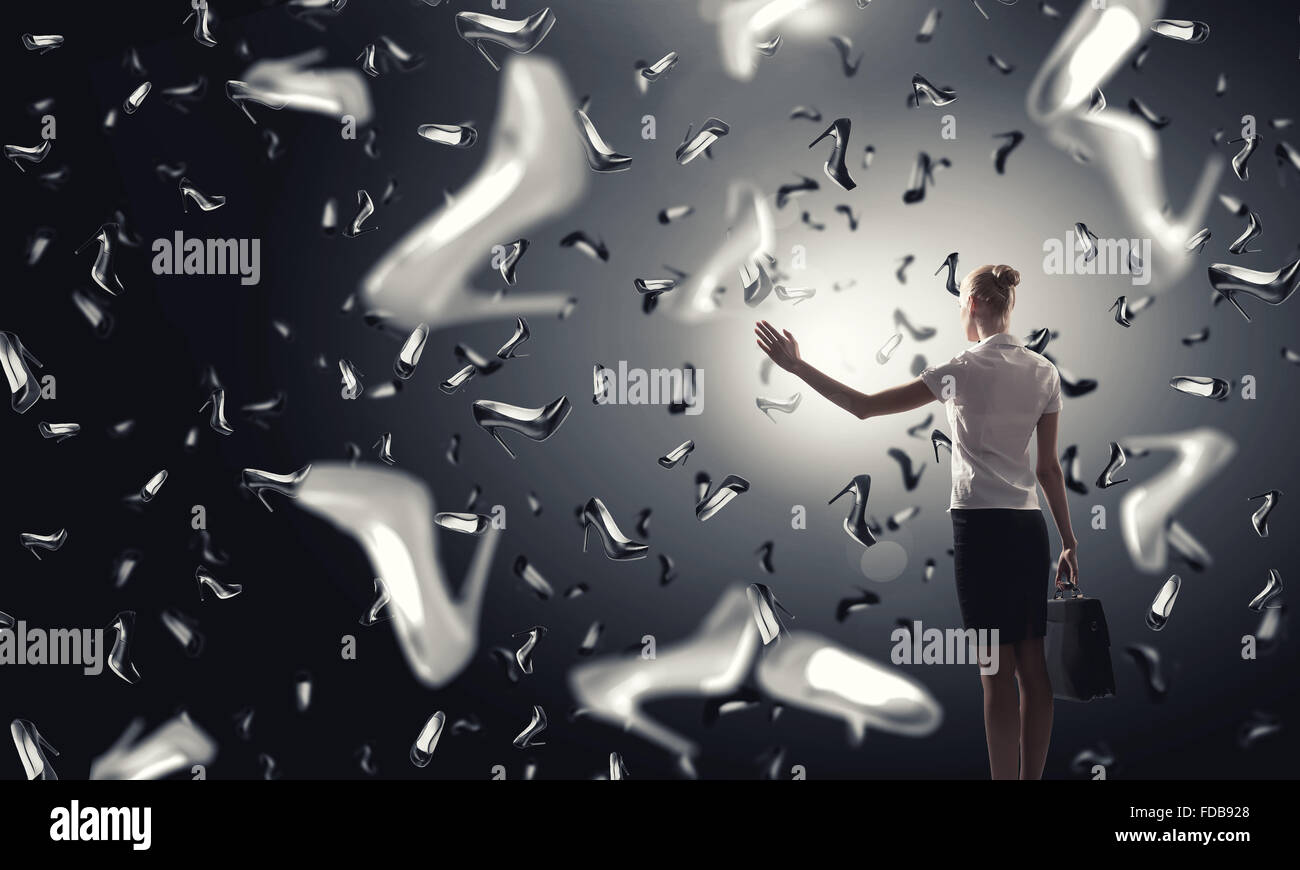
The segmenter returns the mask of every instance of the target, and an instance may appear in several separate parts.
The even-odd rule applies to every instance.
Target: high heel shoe
[[[808,146],[812,148],[823,139],[829,137],[833,138],[834,146],[824,166],[826,175],[844,190],[849,191],[857,187],[856,182],[851,178],[845,160],[852,122],[847,118],[839,118]]]
[[[210,425],[213,430],[223,435],[231,435],[234,430],[229,424],[225,416],[225,393],[224,388],[218,387],[212,390],[209,400],[199,409],[200,413],[211,406],[210,419]]]
[[[1203,227],[1226,163],[1221,155],[1209,154],[1196,183],[1185,186],[1192,191],[1180,214],[1168,208],[1163,151],[1157,134],[1147,122],[1114,108],[1090,111],[1090,102],[1098,90],[1110,92],[1109,81],[1125,65],[1163,11],[1164,0],[1109,0],[1102,15],[1090,4],[1082,4],[1050,50],[1028,88],[1025,104],[1029,118],[1041,128],[1047,141],[1078,159],[1085,159],[1115,195],[1115,199],[1135,238],[1150,239],[1149,255],[1143,257],[1142,273],[1155,279],[1146,292],[1177,286],[1197,261],[1185,251],[1189,227]],[[1105,44],[1106,51],[1096,51],[1097,44]]]
[[[936,164],[926,152],[919,152],[911,174],[909,187],[904,193],[902,198],[905,204],[911,204],[922,201],[925,196],[927,184],[934,185],[933,169]],[[937,161],[937,165],[944,167],[951,167],[951,161],[945,157]],[[950,287],[949,292],[956,292]]]
[[[255,104],[277,111],[287,108],[325,115],[337,120],[345,115],[351,115],[359,128],[369,123],[374,111],[365,78],[358,70],[347,68],[314,67],[326,58],[325,48],[319,47],[290,57],[257,60],[244,71],[240,80],[227,80],[226,95],[254,125],[258,123],[246,104]]]
[[[276,492],[291,498],[297,498],[301,487],[313,466],[309,463],[294,473],[280,474],[245,467],[242,473],[242,484],[257,496],[268,511],[273,511],[265,496],[265,491]]]
[[[1226,433],[1208,426],[1179,432],[1140,436],[1125,440],[1124,449],[1168,450],[1176,456],[1165,469],[1131,487],[1120,503],[1121,533],[1132,561],[1139,570],[1148,573],[1162,572],[1166,566],[1170,547],[1187,550],[1185,540],[1190,537],[1177,522],[1178,512],[1229,463],[1238,450],[1235,440]]]
[[[1236,299],[1237,294],[1244,293],[1271,305],[1281,305],[1300,287],[1300,259],[1272,272],[1264,272],[1221,263],[1211,265],[1207,271],[1213,289],[1231,303],[1248,322],[1252,320]]]
[[[187,17],[183,20],[182,24],[188,23],[191,18],[195,19],[193,31],[193,38],[201,45],[205,47],[213,47],[217,45],[217,41],[212,33],[209,7],[205,2],[202,6],[196,5]]]
[[[684,466],[689,456],[695,450],[695,442],[689,439],[658,459],[658,464],[669,470],[679,464]]]
[[[1060,461],[1065,473],[1065,484],[1068,489],[1085,496],[1089,492],[1081,476],[1082,468],[1079,457],[1077,445],[1069,445],[1062,455]]]
[[[226,197],[222,195],[206,195],[200,190],[186,177],[182,177],[179,183],[179,190],[182,197],[183,210],[188,214],[188,202],[192,199],[197,206],[205,213],[221,207],[226,203]]]
[[[374,464],[351,468],[346,462],[319,462],[299,492],[298,507],[325,520],[361,545],[369,561],[379,598],[366,616],[368,621],[391,618],[398,646],[415,677],[425,686],[439,689],[459,676],[479,650],[479,622],[500,531],[490,528],[481,536],[459,585],[447,572],[439,555],[435,503],[427,486],[415,476]]]
[[[114,641],[107,658],[107,663],[111,671],[129,684],[140,682],[141,676],[131,658],[131,644],[134,638],[135,618],[135,611],[122,611],[117,614],[106,630],[114,632]]]
[[[583,108],[574,109],[575,121],[581,134],[580,138],[589,167],[595,172],[606,173],[625,171],[631,168],[632,157],[616,151],[605,141]],[[681,149],[678,149],[678,158],[681,159]],[[656,296],[652,291],[644,291]]]
[[[860,743],[868,726],[903,736],[922,737],[933,733],[942,722],[942,707],[924,685],[890,665],[875,662],[830,639],[804,631],[784,633],[784,640],[760,656],[761,635],[743,587],[730,585],[691,636],[668,646],[660,645],[655,662],[646,662],[638,652],[607,656],[574,667],[567,680],[581,711],[650,741],[687,762],[700,752],[697,744],[645,715],[642,706],[664,697],[726,698],[742,694],[841,718],[848,724],[852,742]]]
[[[939,456],[939,449],[941,446],[951,454],[952,450],[952,441],[946,434],[936,427],[932,432],[930,438],[935,455],[936,464],[940,461]]]
[[[919,481],[926,465],[922,463],[919,469],[914,470],[912,461],[909,455],[899,448],[890,448],[887,452],[888,456],[898,462],[902,472],[905,491],[912,491],[919,485]]]
[[[646,662],[639,653],[612,654],[571,668],[567,679],[581,711],[649,741],[674,755],[689,759],[699,754],[699,745],[647,716],[642,706],[668,696],[723,697],[736,693],[752,670],[759,647],[759,635],[743,587],[730,586],[690,636],[670,645],[660,645],[654,662]]]
[[[275,95],[271,92],[254,86],[247,82],[236,80],[228,80],[226,84],[226,97],[241,110],[252,123],[257,124],[257,120],[244,103],[253,103],[277,111],[284,109],[288,104],[288,100]]]
[[[118,739],[106,750],[91,762],[89,780],[120,780],[161,779],[181,770],[190,770],[192,766],[210,764],[217,752],[217,743],[182,710],[142,739],[137,740],[144,728],[144,719],[138,718],[133,720]]]
[[[946,267],[949,271],[946,280],[946,288],[949,293],[955,296],[960,296],[960,290],[955,278],[955,270],[957,266],[959,257],[958,251],[949,254],[939,268],[935,271],[935,276]],[[926,173],[929,178],[930,183],[934,183],[931,175],[928,160],[926,161]]]
[[[118,296],[124,289],[113,268],[115,240],[119,228],[117,223],[109,222],[101,225],[95,234],[76,249],[75,253],[79,254],[93,243],[98,243],[98,251],[90,272],[92,280],[103,290],[111,296]]]
[[[758,660],[755,675],[758,686],[769,699],[844,720],[848,726],[852,746],[860,745],[869,726],[890,733],[911,737],[923,737],[932,734],[942,722],[942,709],[938,701],[924,685],[895,667],[871,660],[831,639],[809,632],[785,633],[783,642],[774,646]]]
[[[41,734],[33,723],[24,719],[15,719],[11,724],[11,734],[29,781],[38,779],[45,780],[58,780],[57,775],[50,765],[44,753],[47,751],[58,757],[59,753]]]
[[[1024,344],[1027,349],[1039,354],[1044,354],[1052,336],[1050,328],[1039,328],[1025,338]]]
[[[576,101],[558,64],[547,57],[512,57],[501,75],[498,110],[484,161],[466,185],[388,248],[362,280],[362,296],[368,309],[380,309],[406,329],[424,321],[446,327],[502,317],[502,306],[491,294],[473,289],[473,279],[481,264],[476,251],[489,249],[503,239],[526,237],[537,226],[568,210],[581,198],[591,179],[581,143],[573,136],[569,121]],[[566,294],[558,292],[529,292],[510,297],[513,315],[556,315],[568,304]]]
[[[588,533],[594,525],[602,540],[606,556],[611,560],[622,561],[641,559],[648,555],[649,545],[628,539],[618,527],[611,513],[600,499],[593,497],[585,505],[582,516],[584,532],[583,543],[583,552],[587,552]]]
[[[748,491],[750,487],[749,481],[738,475],[728,474],[715,490],[698,501],[695,511],[698,520],[702,522],[706,521],[715,515],[727,504],[737,496]],[[710,485],[707,474],[702,472],[696,477],[697,493],[702,482],[703,482],[706,493]]]
[[[4,145],[4,154],[20,171],[25,172],[22,162],[35,164],[44,161],[51,151],[52,147],[51,139],[44,139],[38,146]]]
[[[510,339],[497,351],[496,356],[503,360],[525,358],[529,355],[515,353],[518,346],[530,339],[531,333],[528,323],[523,317],[517,317],[515,329]]]
[[[20,533],[20,544],[41,561],[41,557],[36,550],[41,549],[52,552],[56,552],[63,546],[67,539],[67,533],[66,528],[61,528],[57,532],[49,534],[42,534],[31,532]]]
[[[539,442],[546,440],[554,434],[572,411],[572,406],[566,396],[562,396],[541,408],[527,408],[489,400],[478,400],[473,403],[472,410],[474,421],[498,442],[512,459],[517,458],[504,441],[499,430],[516,432],[531,440]]]
[[[40,397],[40,390],[27,364],[30,363],[38,368],[43,368],[42,364],[23,344],[20,338],[13,332],[0,332],[0,367],[3,367],[11,392],[11,407],[19,414],[25,413]]]
[[[913,96],[917,106],[921,106],[922,96],[928,99],[934,107],[942,107],[948,105],[956,100],[956,94],[952,90],[935,86],[919,74],[914,74],[912,80]]]
[[[500,72],[500,67],[487,50],[485,43],[493,43],[517,53],[526,54],[536,48],[547,35],[556,22],[555,14],[547,7],[523,19],[516,21],[480,13],[460,12],[455,17],[455,24],[458,35],[474,46],[496,71]]]
[[[866,520],[865,512],[871,485],[870,474],[861,474],[854,477],[847,486],[832,498],[827,504],[832,504],[843,495],[852,491],[854,495],[854,504],[849,514],[843,522],[843,528],[854,539],[865,547],[873,546],[877,541]]]

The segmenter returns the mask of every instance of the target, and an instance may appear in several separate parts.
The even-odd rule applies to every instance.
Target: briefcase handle
[[[1066,588],[1070,588],[1073,589],[1074,593],[1072,597],[1076,599],[1084,596],[1077,584],[1071,580],[1066,580],[1064,584]],[[1058,600],[1061,599],[1061,589],[1058,588],[1054,596],[1054,600]]]

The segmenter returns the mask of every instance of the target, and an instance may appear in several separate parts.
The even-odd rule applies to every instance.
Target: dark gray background
[[[571,722],[565,677],[590,622],[605,623],[604,653],[653,633],[662,646],[691,632],[728,583],[767,582],[796,617],[792,627],[823,633],[870,657],[887,660],[895,619],[958,625],[951,570],[947,459],[936,468],[928,443],[905,434],[937,405],[901,417],[858,422],[805,389],[802,407],[770,424],[754,407],[755,395],[787,396],[800,386],[778,370],[764,387],[748,314],[695,326],[642,310],[632,280],[699,270],[723,237],[726,184],[747,177],[769,192],[804,173],[823,187],[779,212],[778,259],[804,243],[809,267],[790,282],[819,292],[797,308],[770,298],[754,313],[796,333],[808,359],[869,392],[907,380],[915,353],[940,362],[966,346],[936,267],[955,249],[963,267],[1010,262],[1024,275],[1011,331],[1057,330],[1050,351],[1069,371],[1101,382],[1094,394],[1065,402],[1060,440],[1079,446],[1090,495],[1072,495],[1084,589],[1106,603],[1120,695],[1086,705],[1059,703],[1047,775],[1066,777],[1075,752],[1106,741],[1119,759],[1114,777],[1294,777],[1297,759],[1284,730],[1294,710],[1294,642],[1255,663],[1239,659],[1240,638],[1259,624],[1246,605],[1276,567],[1288,581],[1295,548],[1288,495],[1263,541],[1250,529],[1251,495],[1294,488],[1292,378],[1278,349],[1296,341],[1294,308],[1246,303],[1254,322],[1211,302],[1204,266],[1226,260],[1269,271],[1296,257],[1296,175],[1279,182],[1268,119],[1295,116],[1296,10],[1287,3],[1173,2],[1164,14],[1211,24],[1203,46],[1156,38],[1140,72],[1126,66],[1105,88],[1112,107],[1135,95],[1173,119],[1160,135],[1172,205],[1180,210],[1218,128],[1255,113],[1264,138],[1247,183],[1226,174],[1218,189],[1247,201],[1263,218],[1262,253],[1238,258],[1225,252],[1244,224],[1215,203],[1206,221],[1214,236],[1188,276],[1124,329],[1106,311],[1118,294],[1144,295],[1124,278],[1044,276],[1042,244],[1082,221],[1101,236],[1133,235],[1099,176],[1047,142],[1023,111],[1027,84],[1075,10],[1049,21],[1030,0],[980,16],[968,2],[825,2],[746,83],[727,78],[696,2],[552,2],[558,23],[538,51],[557,60],[607,142],[633,159],[629,172],[591,177],[587,197],[567,215],[532,233],[513,293],[562,290],[581,300],[569,320],[533,317],[528,356],[448,397],[436,385],[461,365],[450,351],[460,341],[489,354],[511,333],[508,301],[499,322],[434,332],[416,377],[393,400],[340,400],[336,358],[353,359],[371,390],[387,378],[398,343],[337,310],[386,248],[473,175],[491,139],[500,76],[454,33],[453,13],[487,4],[351,3],[320,35],[276,9],[226,12],[215,49],[200,48],[174,14],[15,11],[10,32],[81,32],[82,42],[44,57],[7,48],[13,84],[5,142],[36,142],[26,102],[58,91],[60,136],[46,170],[66,158],[75,181],[53,194],[13,170],[7,322],[59,378],[60,400],[1,418],[11,473],[4,534],[68,527],[68,546],[39,563],[15,545],[5,553],[2,609],[37,625],[103,625],[121,608],[139,612],[138,686],[53,668],[6,669],[0,712],[33,720],[61,752],[59,775],[77,779],[134,714],[156,721],[183,704],[222,744],[212,777],[258,777],[257,753],[271,754],[285,777],[362,777],[352,752],[370,740],[383,777],[486,777],[500,763],[513,779],[533,757],[541,777],[590,777],[618,750],[635,777],[672,776],[672,759],[639,739],[591,721]],[[480,654],[453,686],[433,693],[409,676],[387,626],[361,629],[372,577],[358,548],[280,499],[270,515],[234,487],[241,467],[287,471],[392,431],[398,466],[429,481],[440,509],[459,510],[475,483],[510,515],[484,608]],[[700,700],[662,701],[651,712],[704,744],[703,777],[758,777],[758,755],[777,744],[813,777],[986,777],[979,683],[970,667],[911,667],[942,703],[946,721],[928,740],[874,733],[850,750],[842,723],[789,708],[774,725],[757,709],[703,727]],[[1168,628],[1153,634],[1143,615],[1166,575],[1142,575],[1128,560],[1117,525],[1123,487],[1094,491],[1111,440],[1207,425],[1232,434],[1240,452],[1179,517],[1216,559],[1204,574],[1174,565],[1186,581]],[[269,163],[257,129],[221,93],[245,68],[231,49],[245,35],[255,56],[282,57],[322,44],[342,67],[381,32],[428,59],[420,70],[371,79],[380,158],[372,161],[323,117],[258,111],[288,150]],[[115,335],[96,342],[67,298],[90,264],[71,252],[120,203],[145,240],[172,234],[262,238],[262,280],[153,278],[145,249],[122,251]],[[861,472],[873,474],[871,513],[880,518],[914,504],[921,513],[897,536],[910,555],[906,573],[888,584],[865,581],[831,495]],[[694,364],[705,371],[704,414],[684,418],[659,407],[595,407],[589,402],[592,363],[648,367]],[[575,403],[570,420],[544,445],[518,441],[514,462],[471,422],[469,404],[480,397],[537,407],[563,393]],[[621,565],[581,550],[574,506],[600,496],[627,530],[649,506],[651,559]],[[209,96],[186,117],[152,97],[109,138],[98,121],[135,86],[118,61],[135,43],[156,87],[208,76]],[[200,605],[187,546],[189,505],[206,504],[214,537],[233,559],[217,576],[246,584],[241,598]],[[378,199],[391,175],[401,196],[370,219],[379,230],[351,240],[319,233],[321,206],[334,195],[347,222],[358,187]],[[236,435],[221,440],[204,426],[196,455],[179,448],[205,397],[198,376],[210,362],[226,384]],[[481,734],[444,739],[431,766],[417,771],[405,755],[434,709],[483,722]],[[533,675],[512,687],[486,653],[537,623],[547,627]],[[692,513],[694,472],[744,475],[753,487],[704,525]],[[852,193],[833,188],[820,169],[829,147],[807,145],[837,116],[851,117]],[[230,200],[214,213],[183,215],[175,188],[153,176],[156,161],[186,160],[195,183]],[[1172,392],[1170,376],[1256,377],[1259,399],[1216,403]],[[708,158],[679,167],[672,156],[683,132],[713,114],[732,126]],[[184,659],[156,616],[169,605],[199,618],[209,646],[198,660]],[[560,590],[583,581],[592,591],[580,599],[537,601],[509,569],[522,553]],[[1136,642],[1159,649],[1172,688],[1155,704],[1122,647]],[[939,334],[921,345],[907,338],[886,367],[873,362],[898,307]],[[918,149],[953,160],[920,204],[900,201]],[[416,137],[418,124],[476,121],[480,143],[461,152]],[[236,420],[235,406],[286,390],[289,408],[268,433]],[[1243,752],[1235,732],[1254,708],[1282,717],[1284,733]],[[172,470],[161,500],[138,518],[118,503],[161,466]],[[682,63],[641,97],[633,85],[633,64],[675,50]],[[916,71],[960,96],[944,110],[904,104]],[[545,746],[525,754],[510,745],[538,702],[551,718]],[[40,223],[59,227],[58,242],[33,271],[23,265],[23,238]],[[113,590],[107,572],[123,546],[141,547],[146,563],[124,590]],[[606,240],[611,262],[596,264],[557,242],[575,228]],[[833,609],[858,584],[880,593],[881,605],[837,624]],[[845,79],[827,35],[848,34],[865,57],[856,76]],[[39,419],[81,421],[84,435],[57,447],[34,433]],[[302,667],[314,672],[317,702],[305,717],[293,712],[293,674]],[[993,170],[994,132],[1025,132],[1002,177]],[[917,490],[905,493],[891,446],[928,465]],[[686,468],[664,472],[653,460],[688,437],[698,446]],[[449,573],[460,577],[473,541],[443,535]],[[245,705],[257,709],[251,743],[236,738],[231,717]],[[913,38],[930,7],[944,12],[933,41]],[[130,439],[108,440],[104,427],[129,416],[139,423]],[[776,575],[762,575],[753,551],[773,539]],[[360,661],[337,661],[338,638],[360,637]],[[690,203],[696,214],[664,228],[659,209]],[[679,579],[659,586],[658,552],[676,560]],[[1110,530],[1087,528],[1091,505],[1107,506]],[[831,209],[841,202],[863,215],[856,233]],[[787,119],[797,104],[817,106],[822,123]],[[452,432],[463,437],[459,467],[442,459]],[[1162,467],[1155,455],[1127,467],[1138,480]],[[639,139],[643,114],[657,116],[659,140]],[[808,506],[809,529],[790,530],[793,504]],[[939,139],[939,117],[957,116],[957,140]],[[1018,67],[1003,77],[984,60],[991,51]],[[917,257],[903,286],[892,275],[904,254]],[[1187,348],[1178,339],[1209,325],[1210,341]],[[828,227],[815,233],[797,221],[804,208]],[[270,327],[271,317],[294,326],[289,344]],[[543,515],[528,514],[527,491],[540,494]],[[866,143],[878,152],[870,170],[858,168]],[[926,557],[938,560],[935,579],[921,582]],[[537,4],[511,4],[510,18],[533,12]],[[500,286],[485,267],[478,286]],[[1213,96],[1221,70],[1231,89]]]

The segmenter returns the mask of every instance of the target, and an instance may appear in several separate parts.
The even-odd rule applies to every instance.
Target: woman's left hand
[[[765,320],[756,323],[755,333],[758,338],[758,347],[771,358],[774,363],[786,371],[795,372],[802,363],[798,343],[789,331],[779,331]]]

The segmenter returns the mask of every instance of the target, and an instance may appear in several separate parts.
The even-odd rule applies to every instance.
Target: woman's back
[[[995,779],[1038,779],[1044,769],[1053,715],[1053,693],[1044,653],[1052,556],[1046,522],[1036,491],[1041,486],[1062,542],[1055,578],[1058,591],[1078,579],[1077,542],[1070,522],[1065,476],[1056,455],[1062,379],[1055,366],[1009,332],[1020,272],[1005,264],[979,266],[954,289],[963,335],[974,344],[943,365],[928,367],[907,383],[871,395],[835,380],[802,359],[795,336],[762,320],[754,324],[758,347],[783,369],[793,373],[833,403],[860,419],[912,411],[936,399],[944,404],[951,428],[952,488],[949,512],[953,527],[953,573],[964,629],[979,638],[981,662],[987,649],[997,650],[993,662],[1010,662],[1015,666],[981,671],[990,772]],[[867,493],[856,476],[850,486],[858,495],[844,529],[865,548],[875,543],[863,518]],[[1029,441],[1036,431],[1039,456],[1031,465]],[[955,253],[948,261],[955,271]]]
[[[926,368],[919,376],[945,406],[951,430],[952,450],[952,492],[949,508],[990,508],[1039,509],[1035,478],[1030,455],[1030,441],[1040,416],[1061,410],[1060,377],[1054,365],[1005,331],[987,337],[944,364]]]

